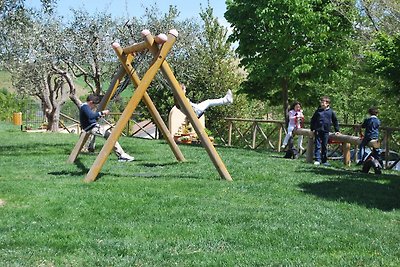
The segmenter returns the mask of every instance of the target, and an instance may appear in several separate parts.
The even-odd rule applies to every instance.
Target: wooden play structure
[[[185,161],[184,157],[164,122],[147,92],[147,89],[159,70],[161,70],[182,110],[186,115],[201,141],[211,160],[222,178],[231,182],[232,179],[222,160],[208,137],[202,125],[193,110],[188,100],[184,94],[167,61],[166,57],[178,37],[178,32],[171,29],[168,35],[160,34],[154,37],[148,30],[142,30],[142,36],[144,41],[123,48],[117,43],[113,43],[112,46],[122,65],[112,80],[108,89],[98,106],[98,111],[104,110],[108,103],[111,99],[125,75],[129,76],[131,81],[135,88],[132,96],[115,126],[90,169],[85,178],[85,182],[90,182],[95,181],[101,169],[111,152],[114,145],[120,136],[125,126],[141,100],[143,100],[157,126],[160,130],[168,143],[178,161]],[[148,69],[141,80],[132,64],[135,58],[135,54],[146,50],[150,51],[154,57]],[[76,159],[83,146],[91,133],[83,132],[71,153],[67,162],[73,163]]]
[[[359,145],[362,139],[356,136],[352,136],[348,135],[330,133],[329,139],[336,142],[342,143],[343,155],[343,163],[348,166],[349,166],[351,162],[350,153],[351,145]],[[298,128],[293,131],[293,134],[307,136],[308,141],[307,145],[306,156],[306,162],[313,162],[314,142],[314,133],[309,129]],[[379,148],[380,145],[378,140],[373,140],[368,143],[369,147]]]
[[[198,136],[197,135],[192,126],[188,121],[188,119],[186,115],[179,109],[175,106],[170,110],[168,118],[168,127],[170,132],[174,137],[174,139],[177,143],[191,143],[193,138]],[[205,127],[205,116],[204,114],[199,118],[199,121],[203,128]],[[185,136],[186,137],[190,138],[185,142],[184,140]]]

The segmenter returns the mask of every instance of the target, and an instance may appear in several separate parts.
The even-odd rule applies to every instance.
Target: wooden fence
[[[254,149],[262,148],[280,152],[282,141],[287,132],[287,131],[284,121],[274,120],[255,119],[235,118],[225,118],[228,125],[228,135],[226,145]],[[387,158],[390,150],[400,151],[400,144],[399,140],[400,136],[400,128],[388,127],[382,126],[380,129],[380,134],[381,148],[385,150],[385,158]],[[359,137],[361,128],[361,125],[353,124],[340,124],[341,133],[352,136]],[[343,149],[342,143],[332,144],[330,152],[334,152]],[[305,123],[305,128],[309,128],[309,124]],[[355,145],[353,150],[357,151],[357,146]]]

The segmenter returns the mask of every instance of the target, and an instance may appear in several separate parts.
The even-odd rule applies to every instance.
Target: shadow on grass
[[[74,171],[64,170],[52,172],[47,173],[50,175],[61,176],[69,175],[67,176],[74,176],[85,177],[87,173],[88,173],[90,169],[85,166],[79,158],[74,161],[74,165],[80,170]],[[99,174],[96,179],[100,179],[103,174],[99,173]]]
[[[177,175],[173,177],[169,174],[163,174],[154,172],[150,172],[130,173],[126,175],[124,174],[117,174],[109,172],[100,172],[95,180],[100,180],[103,176],[108,175],[115,177],[122,178],[138,177],[157,178],[174,178],[185,179],[183,178],[192,179],[200,179],[202,178],[194,175]],[[67,176],[65,175],[72,176],[85,177],[90,169],[84,165],[79,158],[75,160],[74,165],[80,170],[74,171],[64,170],[52,172],[47,173],[50,175],[61,176]],[[153,163],[141,163],[140,165],[148,167],[164,166],[180,164],[179,162],[172,162],[168,163],[159,163],[161,164]]]
[[[173,162],[157,163],[150,163],[152,162],[137,164],[145,167],[159,167],[172,166],[177,165],[183,163],[181,162],[175,161],[177,162]]]
[[[314,172],[331,177],[341,176],[338,178],[334,178],[330,180],[314,183],[303,183],[298,186],[303,190],[303,192],[317,196],[326,199],[334,201],[344,201],[349,203],[353,203],[370,208],[375,208],[384,211],[390,211],[400,208],[400,177],[393,175],[384,175],[366,174],[359,171],[353,171],[328,168],[316,168]]]

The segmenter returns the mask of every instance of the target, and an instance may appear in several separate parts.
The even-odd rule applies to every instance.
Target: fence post
[[[228,131],[228,146],[231,146],[232,136],[233,121],[229,120]]]
[[[350,150],[351,146],[350,143],[345,142],[343,143],[342,144],[343,161],[343,162],[345,166],[350,166],[351,159],[350,158]]]
[[[386,129],[384,138],[385,148],[385,164],[384,168],[387,169],[388,165],[389,153],[390,146],[389,142],[390,144],[391,129]]]
[[[282,143],[281,145],[282,139],[282,124],[278,124],[280,125],[278,137],[278,152],[281,152],[281,147]]]
[[[314,144],[314,137],[308,136],[308,140],[306,154],[306,162],[311,163],[313,162],[313,158]]]
[[[253,122],[253,126],[252,141],[252,149],[255,149],[256,147],[256,143],[257,127],[257,122]]]

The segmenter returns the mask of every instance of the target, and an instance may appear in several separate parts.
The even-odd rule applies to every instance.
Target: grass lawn
[[[118,163],[114,154],[110,155],[96,182],[84,184],[83,179],[97,156],[90,154],[81,154],[74,165],[65,161],[79,136],[71,134],[37,133],[21,133],[18,126],[0,122],[0,249],[0,266],[272,266],[400,266],[400,172],[386,171],[381,175],[359,173],[359,167],[346,168],[339,162],[331,162],[333,167],[323,167],[305,163],[304,159],[288,160],[282,158],[283,154],[222,147],[217,148],[234,181],[222,181],[203,148],[191,146],[179,146],[188,162],[178,164],[165,141],[121,138],[120,142],[127,152],[135,156],[137,160],[130,163]],[[98,139],[99,146],[104,142]]]

